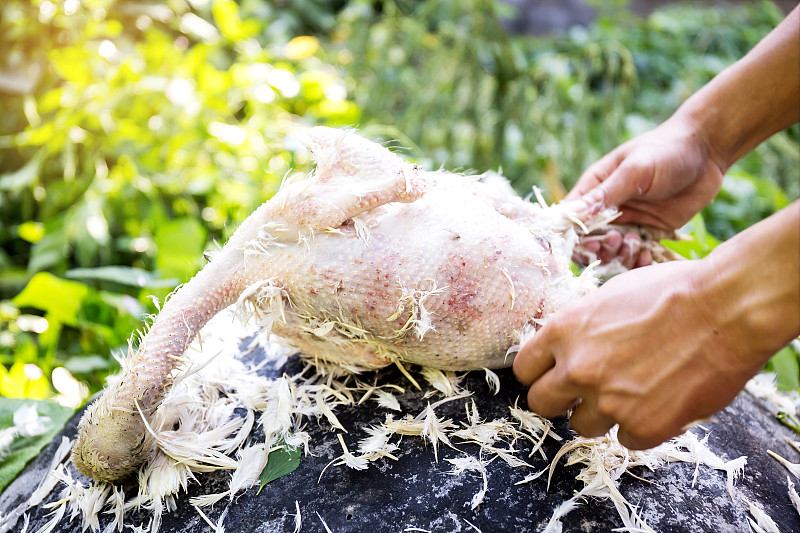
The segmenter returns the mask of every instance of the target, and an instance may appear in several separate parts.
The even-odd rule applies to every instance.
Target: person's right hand
[[[721,185],[724,172],[723,162],[714,152],[706,135],[679,111],[663,124],[623,144],[593,164],[584,172],[566,198],[581,218],[586,218],[608,207],[617,207],[621,213],[618,222],[650,226],[670,231],[681,227],[715,197]]]

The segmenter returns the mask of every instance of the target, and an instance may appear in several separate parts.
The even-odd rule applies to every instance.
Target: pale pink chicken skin
[[[573,232],[563,210],[546,209],[518,198],[505,182],[483,183],[476,178],[442,172],[424,172],[378,145],[349,132],[315,127],[309,131],[309,147],[317,161],[317,171],[306,180],[290,182],[246,220],[210,263],[169,299],[141,343],[123,379],[86,410],[72,457],[79,471],[101,481],[116,481],[135,471],[149,454],[153,444],[139,412],[148,420],[164,399],[185,349],[212,315],[238,301],[272,328],[272,332],[307,357],[333,362],[352,369],[376,369],[395,362],[418,364],[448,370],[508,367],[514,360],[507,352],[547,316],[588,289],[585,281],[574,277],[568,268],[572,244],[563,238]]]

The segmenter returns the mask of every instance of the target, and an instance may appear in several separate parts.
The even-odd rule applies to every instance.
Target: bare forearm
[[[774,353],[800,334],[800,199],[785,209],[743,232],[720,246],[708,257],[702,261],[711,275],[707,280],[712,282],[699,290],[699,297],[718,328],[729,333],[724,336],[734,352],[739,354],[744,367],[760,366]]]
[[[723,171],[768,137],[800,120],[800,5],[792,11],[788,17],[743,58],[726,69],[684,103],[676,113],[696,124],[698,129],[708,140],[713,151],[711,155]]]

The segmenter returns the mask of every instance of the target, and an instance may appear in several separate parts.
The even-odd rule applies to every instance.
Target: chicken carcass
[[[163,400],[185,348],[213,315],[237,301],[268,323],[273,333],[306,356],[356,369],[375,369],[394,363],[413,363],[450,371],[510,366],[509,351],[559,307],[589,290],[590,283],[571,274],[568,261],[575,239],[568,211],[558,206],[547,208],[520,199],[502,178],[483,179],[444,172],[425,172],[377,144],[345,131],[319,127],[309,130],[307,143],[317,162],[316,171],[305,179],[286,182],[277,194],[246,219],[208,265],[169,299],[142,340],[125,376],[86,411],[80,423],[72,460],[81,472],[102,481],[114,481],[132,473],[151,451],[152,443],[145,425]]]

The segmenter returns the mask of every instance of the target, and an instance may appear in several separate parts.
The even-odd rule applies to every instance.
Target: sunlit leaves
[[[103,266],[105,267],[87,268],[79,268],[68,270],[65,275],[70,279],[79,280],[83,280],[106,281],[137,288],[173,288],[181,282],[176,278],[169,278],[161,279],[152,272],[141,269],[123,266]]]
[[[11,301],[18,307],[32,307],[44,311],[52,318],[71,325],[75,325],[76,321],[83,299],[90,292],[84,284],[62,279],[45,272],[40,272],[34,276],[22,292]]]
[[[315,54],[319,48],[319,40],[312,36],[305,35],[293,38],[286,44],[286,56],[292,60],[298,60],[305,59]]]
[[[206,231],[199,221],[193,218],[181,218],[164,223],[156,230],[155,239],[159,251],[157,256],[156,263],[158,269],[163,275],[177,278],[185,282],[199,269],[203,251],[206,241]]]
[[[249,38],[255,35],[260,29],[258,22],[254,20],[242,20],[239,14],[239,8],[236,2],[232,0],[213,0],[212,9],[215,23],[224,37],[234,42]]]
[[[2,365],[0,365],[0,397],[13,398],[21,398],[44,399],[49,397],[52,393],[48,379],[41,370],[32,363],[25,363],[18,361],[11,366],[8,370]]]
[[[19,0],[0,5],[0,42],[6,52],[0,60],[0,78],[10,72],[21,79],[13,84],[26,95],[6,100],[0,122],[0,300],[22,293],[9,307],[25,306],[25,312],[0,321],[0,365],[40,361],[46,377],[56,364],[70,367],[97,388],[104,373],[116,364],[109,352],[121,349],[145,313],[155,310],[147,296],[154,291],[162,298],[178,283],[189,279],[202,264],[202,254],[212,241],[223,242],[250,211],[273,194],[289,168],[305,169],[309,160],[293,132],[297,122],[320,122],[354,124],[359,112],[341,91],[325,89],[345,86],[342,73],[314,57],[316,38],[307,35],[287,49],[286,28],[298,27],[304,8],[293,5],[274,9],[259,1],[214,0],[189,7],[182,3],[135,3],[107,0],[79,2],[74,10],[61,3]],[[24,315],[44,320],[49,326],[40,332],[16,322]],[[56,296],[47,302],[48,293],[69,295],[69,303]],[[83,296],[68,291],[83,286]]]

